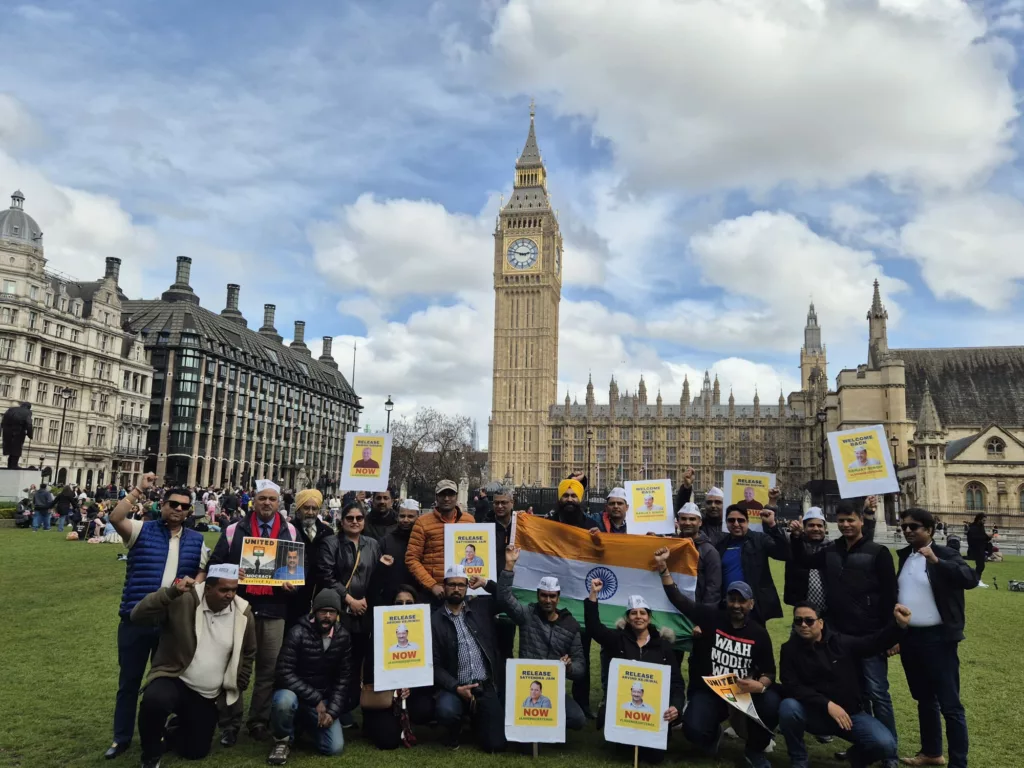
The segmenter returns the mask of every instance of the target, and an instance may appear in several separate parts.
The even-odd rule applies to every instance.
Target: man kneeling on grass
[[[217,698],[224,694],[228,706],[238,700],[248,684],[256,654],[255,620],[248,603],[237,595],[238,566],[222,564],[210,567],[205,583],[196,583],[189,576],[146,596],[131,611],[131,623],[143,626],[161,626],[161,634],[152,662],[138,717],[143,768],[158,768],[166,745],[188,759],[200,759],[209,754],[217,721]]]
[[[282,765],[286,763],[297,729],[310,732],[320,755],[340,755],[345,745],[339,716],[351,709],[356,700],[350,635],[338,622],[341,609],[341,598],[334,589],[323,589],[313,600],[311,616],[305,617],[289,630],[278,656],[275,674],[275,690],[271,706],[270,726],[275,743],[266,761],[272,765]]]

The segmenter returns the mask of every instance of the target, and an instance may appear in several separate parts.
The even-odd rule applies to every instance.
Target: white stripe
[[[607,599],[601,599],[602,603],[625,606],[630,595],[642,595],[653,610],[678,613],[665,594],[659,574],[651,570],[602,565],[560,558],[522,550],[515,569],[514,587],[523,589],[536,590],[542,577],[555,576],[559,579],[562,597],[582,600],[590,596],[585,579],[594,568],[605,568],[613,572],[618,582],[616,592]],[[696,576],[673,573],[673,579],[680,590],[693,600],[697,581]]]

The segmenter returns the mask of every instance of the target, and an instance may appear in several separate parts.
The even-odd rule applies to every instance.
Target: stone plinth
[[[42,476],[39,469],[12,469],[0,468],[0,502],[17,502],[29,495],[26,490],[33,484],[37,486],[42,482]]]

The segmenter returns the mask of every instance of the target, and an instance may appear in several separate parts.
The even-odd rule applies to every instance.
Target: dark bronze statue
[[[17,406],[13,406],[6,411],[0,421],[0,438],[2,438],[2,446],[3,454],[7,456],[7,469],[17,469],[23,450],[24,440],[33,438],[31,404],[24,402]]]

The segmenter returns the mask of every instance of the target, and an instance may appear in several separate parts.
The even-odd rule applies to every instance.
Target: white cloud
[[[925,285],[940,299],[966,299],[987,310],[1006,309],[1017,294],[1020,281],[1024,276],[1024,205],[1016,197],[980,192],[972,195],[925,202],[916,216],[903,226],[898,236],[903,254],[918,262]]]
[[[1008,76],[1014,57],[1007,43],[985,38],[985,22],[968,4],[946,0],[892,0],[876,3],[827,3],[816,0],[720,0],[554,3],[543,0],[511,0],[497,15],[490,44],[510,90],[544,94],[559,111],[593,120],[594,134],[611,140],[614,154],[635,183],[651,186],[702,188],[740,186],[768,188],[788,179],[803,184],[839,185],[877,175],[894,184],[957,188],[983,177],[1011,155],[1007,146],[1017,114],[1016,98]]]

